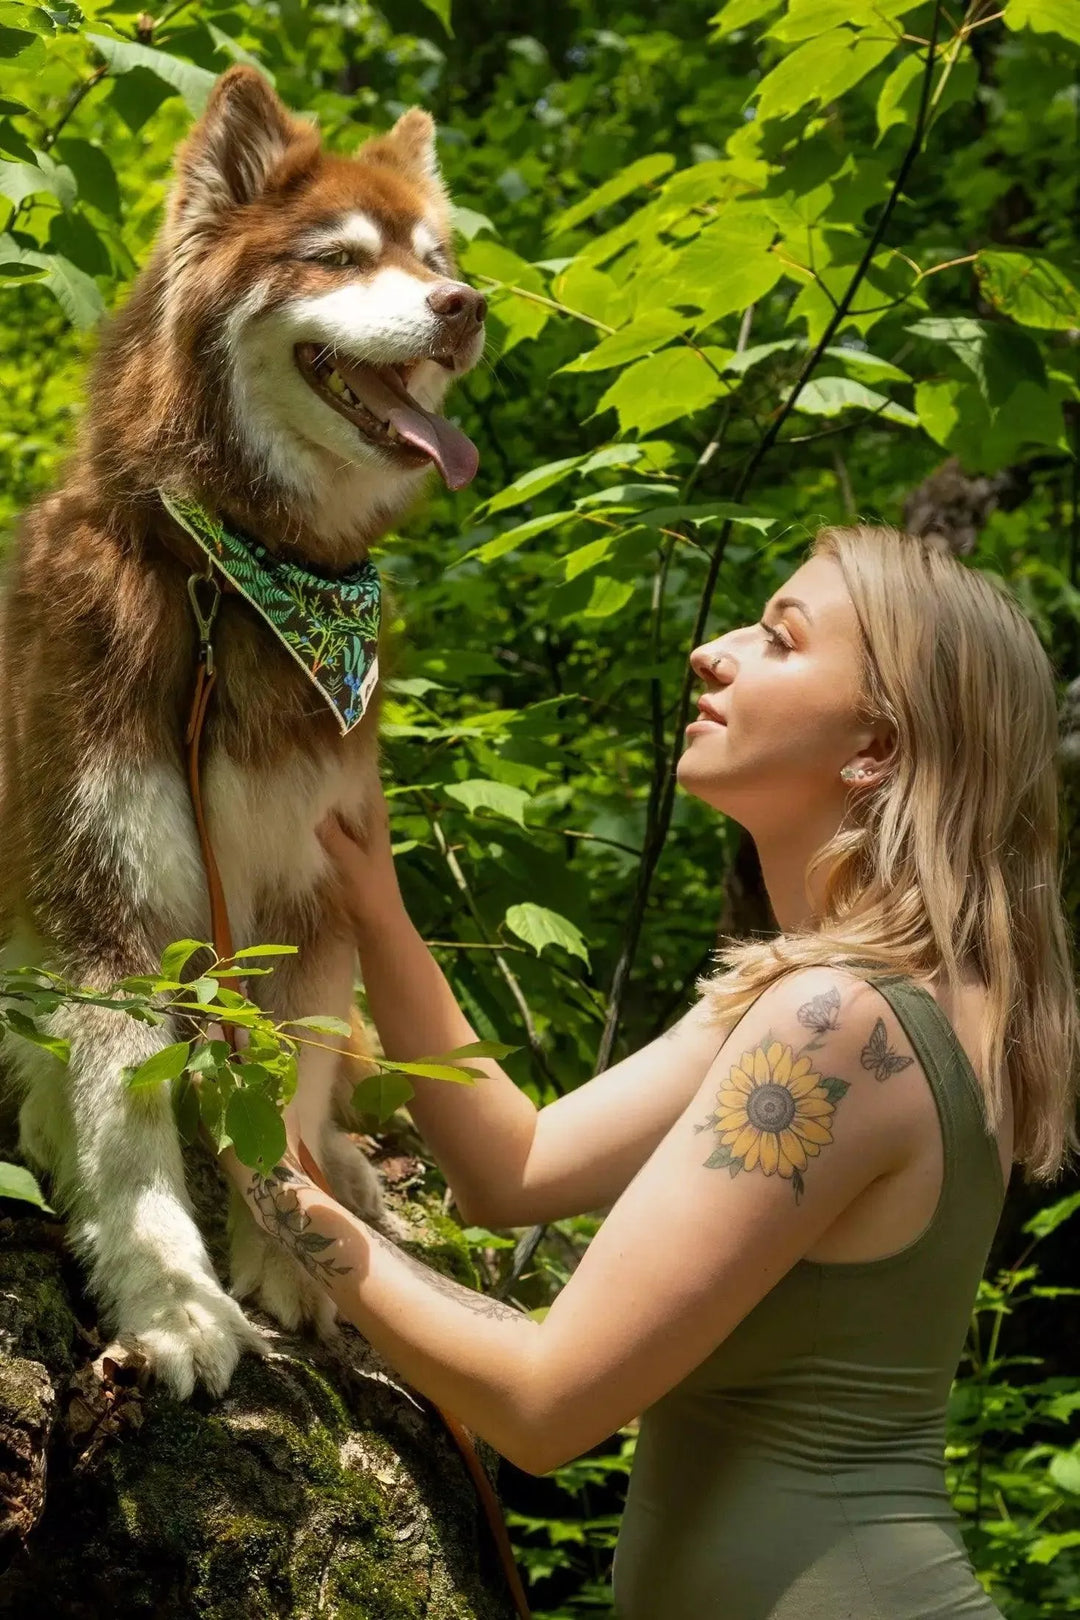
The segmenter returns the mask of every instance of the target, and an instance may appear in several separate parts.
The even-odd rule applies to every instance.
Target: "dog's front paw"
[[[247,1299],[289,1331],[297,1332],[308,1326],[324,1343],[335,1344],[339,1338],[336,1307],[323,1287],[274,1239],[258,1226],[247,1210],[236,1211],[231,1229],[230,1292],[235,1299]]]
[[[215,1280],[193,1278],[183,1294],[120,1309],[117,1337],[121,1344],[133,1344],[146,1359],[148,1371],[179,1400],[191,1396],[197,1378],[214,1397],[225,1393],[241,1354],[248,1349],[263,1357],[269,1351],[266,1338]]]

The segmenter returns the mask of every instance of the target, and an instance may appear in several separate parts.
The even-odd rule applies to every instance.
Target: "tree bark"
[[[350,1326],[342,1327],[342,1352],[284,1330],[252,1311],[273,1341],[269,1359],[244,1355],[225,1396],[216,1401],[199,1388],[187,1403],[138,1382],[138,1361],[103,1341],[76,1262],[64,1247],[64,1224],[10,1201],[0,1205],[0,1347],[0,1617],[58,1620],[193,1620],[513,1620],[513,1609],[474,1487],[448,1434]],[[439,1211],[437,1195],[390,1194],[389,1203],[416,1227],[416,1251],[437,1267],[475,1283],[461,1231]],[[219,1274],[223,1276],[225,1183],[208,1152],[187,1149],[188,1183]],[[0,1143],[0,1157],[15,1158],[9,1141]],[[495,1455],[483,1447],[485,1465],[492,1473]]]

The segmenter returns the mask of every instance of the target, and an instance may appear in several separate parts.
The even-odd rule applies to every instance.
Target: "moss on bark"
[[[512,1620],[513,1609],[473,1489],[452,1441],[422,1403],[396,1381],[353,1328],[343,1328],[341,1351],[282,1331],[260,1317],[274,1344],[267,1360],[245,1355],[221,1401],[199,1389],[188,1403],[126,1381],[123,1369],[92,1358],[103,1346],[57,1224],[19,1215],[0,1223],[0,1408],[24,1455],[2,1484],[22,1494],[22,1517],[9,1513],[6,1566],[0,1576],[0,1617],[49,1616],[51,1620],[195,1620]],[[417,1253],[463,1280],[475,1282],[467,1247],[454,1223],[427,1201],[409,1208]],[[222,1209],[215,1166],[202,1164],[188,1177],[212,1252],[220,1253]],[[36,1499],[28,1484],[36,1465],[44,1488]]]

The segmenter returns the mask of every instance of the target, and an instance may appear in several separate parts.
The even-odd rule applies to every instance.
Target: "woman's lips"
[[[686,728],[685,735],[691,735],[708,730],[726,726],[726,719],[715,709],[707,698],[703,697],[698,700],[699,718],[689,724]]]

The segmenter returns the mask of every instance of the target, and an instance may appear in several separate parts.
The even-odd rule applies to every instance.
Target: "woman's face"
[[[857,718],[861,661],[859,624],[838,564],[819,556],[803,564],[766,604],[761,622],[728,632],[693,651],[690,664],[703,682],[698,718],[688,725],[677,777],[682,787],[739,822],[753,834],[775,832],[797,821],[817,825],[823,815],[840,818],[851,784],[840,777],[842,767],[868,768],[885,753],[885,737]]]

